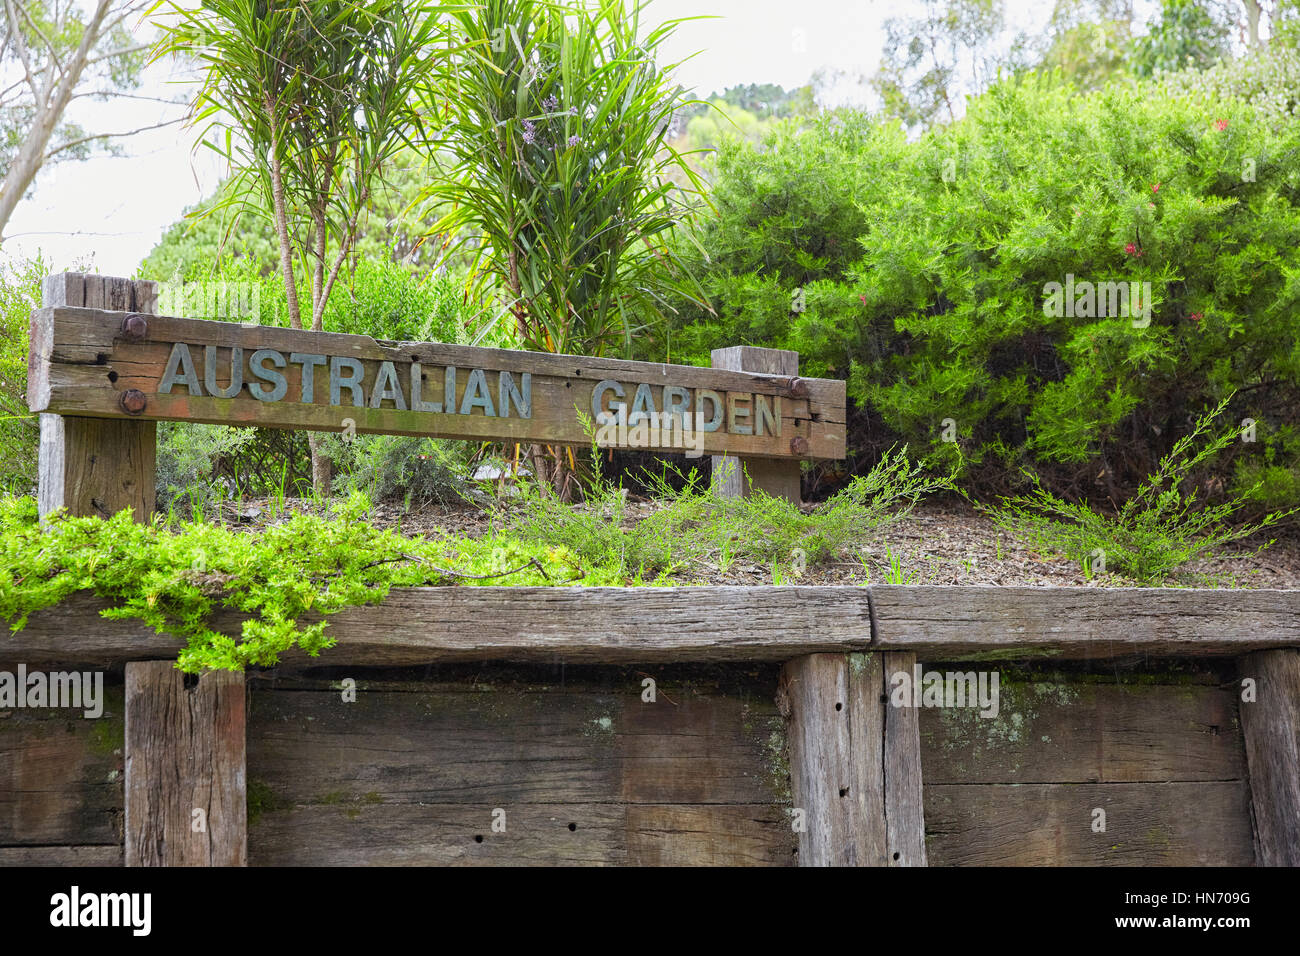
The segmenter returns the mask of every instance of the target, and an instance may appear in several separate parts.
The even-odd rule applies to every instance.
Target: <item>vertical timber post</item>
[[[1242,700],[1239,705],[1248,769],[1257,866],[1300,866],[1300,649],[1279,649],[1256,652],[1244,656],[1238,660],[1239,676],[1255,680],[1255,700]]]
[[[245,866],[247,861],[245,694],[244,674],[220,671],[206,673],[187,688],[187,678],[169,661],[130,662],[126,666],[125,715],[125,865],[130,866]]]
[[[151,421],[88,418],[41,413],[39,417],[40,430],[38,503],[41,516],[62,507],[75,516],[110,516],[125,508],[131,508],[136,521],[145,523],[153,513],[155,504],[156,424]],[[156,283],[77,273],[63,273],[45,277],[42,304],[45,308],[65,306],[103,309],[154,315],[157,301]],[[49,329],[39,311],[32,319],[29,376],[37,370],[37,359],[54,347]]]
[[[888,700],[890,675],[900,670],[911,671],[916,661],[913,653],[880,652],[859,654],[813,654],[791,661],[783,667],[779,697],[789,720],[788,733],[792,787],[801,866],[926,866],[917,712],[913,707],[892,708]]]
[[[773,497],[784,498],[797,504],[801,502],[801,474],[800,461],[796,459],[776,459],[750,456],[740,457],[714,455],[712,459],[713,483],[724,497],[743,497],[747,492],[746,474],[749,485]],[[737,346],[712,350],[712,368],[798,377],[799,352],[745,346]]]

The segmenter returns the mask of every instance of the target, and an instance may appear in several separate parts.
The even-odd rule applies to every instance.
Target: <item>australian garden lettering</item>
[[[441,367],[440,399],[425,400],[426,372],[421,362],[409,361],[405,374],[400,376],[395,361],[381,361],[373,378],[367,382],[365,365],[355,358],[318,354],[259,349],[251,353],[245,362],[241,347],[231,347],[223,385],[218,383],[217,347],[205,346],[204,381],[200,381],[189,345],[175,342],[157,390],[161,394],[169,394],[176,385],[183,385],[191,395],[234,398],[247,383],[249,395],[262,402],[280,402],[288,396],[288,380],[284,371],[290,364],[301,367],[296,401],[307,404],[315,403],[316,368],[328,370],[328,405],[379,408],[388,406],[403,411],[469,415],[477,411],[488,417],[509,417],[512,404],[519,417],[531,418],[531,373],[523,372],[517,385],[510,371],[496,372],[495,403],[486,370],[477,367],[468,371],[460,401],[456,400],[458,369],[454,366]]]
[[[169,395],[175,387],[184,387],[190,395],[232,399],[244,389],[258,402],[279,402],[290,398],[286,368],[298,367],[296,402],[315,404],[317,368],[326,374],[329,406],[383,408],[448,415],[482,414],[487,417],[532,417],[532,374],[522,371],[517,382],[512,372],[450,366],[428,369],[419,361],[409,361],[401,371],[395,361],[379,361],[371,378],[361,360],[343,356],[258,349],[245,356],[242,347],[231,347],[222,363],[216,346],[204,346],[203,376],[199,375],[190,344],[174,342],[156,392]],[[607,378],[593,385],[590,403],[592,417],[610,438],[609,444],[637,444],[625,437],[639,428],[678,429],[686,433],[724,431],[740,435],[781,436],[781,397],[750,393],[720,393],[714,389],[661,385],[658,398],[649,383],[628,384]],[[425,383],[432,373],[437,379],[432,389]],[[463,386],[458,393],[458,378],[464,373]],[[623,400],[632,394],[630,406]]]
[[[782,458],[843,458],[845,397],[844,382],[592,357],[470,347],[446,343],[382,342],[362,336],[70,307],[51,307],[34,313],[28,399],[32,411],[89,417],[190,421],[220,424],[333,431],[354,428],[358,432],[486,440],[622,447]]]

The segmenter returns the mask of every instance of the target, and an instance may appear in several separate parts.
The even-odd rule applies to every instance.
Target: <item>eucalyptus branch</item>
[[[139,133],[162,128],[184,122],[180,117],[127,131],[111,133],[92,134],[77,138],[61,144],[45,153],[44,157],[47,161],[61,152],[74,148],[85,143],[103,139],[120,138],[135,135]]]

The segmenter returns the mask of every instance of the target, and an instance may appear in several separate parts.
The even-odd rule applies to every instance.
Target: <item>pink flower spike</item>
[[[1130,242],[1125,247],[1125,252],[1130,255],[1136,255],[1136,247],[1134,243]]]
[[[1152,189],[1153,192],[1158,192],[1162,183],[1156,182],[1158,183],[1153,184]]]
[[[1219,131],[1223,131],[1227,129],[1229,125],[1228,121],[1220,119],[1216,121],[1215,126]]]

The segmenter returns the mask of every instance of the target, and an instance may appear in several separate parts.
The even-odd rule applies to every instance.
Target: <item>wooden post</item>
[[[922,866],[926,865],[921,788],[919,725],[915,708],[894,708],[888,704],[889,675],[898,670],[911,671],[916,659],[912,653],[874,653],[848,655],[814,654],[790,662],[783,668],[779,698],[790,719],[788,735],[794,810],[802,815],[799,837],[800,866]]]
[[[912,673],[916,663],[916,655],[908,652],[883,652],[883,679],[880,692],[885,713],[884,762],[886,831],[890,866],[926,866],[922,773],[920,754],[919,709],[915,707],[896,707],[889,703],[892,676],[900,672]]]
[[[109,516],[130,507],[137,522],[146,522],[155,507],[156,425],[153,421],[115,420],[44,414],[39,415],[40,426],[38,502],[41,516],[62,507],[74,516]],[[156,283],[77,273],[62,273],[46,277],[43,290],[44,307],[73,306],[155,314],[157,301]],[[32,362],[29,366],[29,389],[40,386],[30,378],[37,368],[35,357],[53,348],[52,332],[34,315],[31,331]]]
[[[245,694],[244,675],[231,672],[209,672],[186,688],[186,678],[171,661],[128,662],[125,672],[125,862],[127,866],[242,866],[247,864]]]
[[[1239,676],[1254,680],[1255,701],[1242,700],[1239,705],[1248,767],[1257,864],[1263,866],[1300,866],[1300,649],[1279,649],[1251,653],[1239,659]]]
[[[752,487],[774,497],[784,498],[797,504],[801,503],[801,469],[799,461],[746,456],[742,457],[713,455],[712,460],[713,483],[725,497],[742,497]],[[799,352],[745,346],[711,350],[712,368],[798,377]]]

